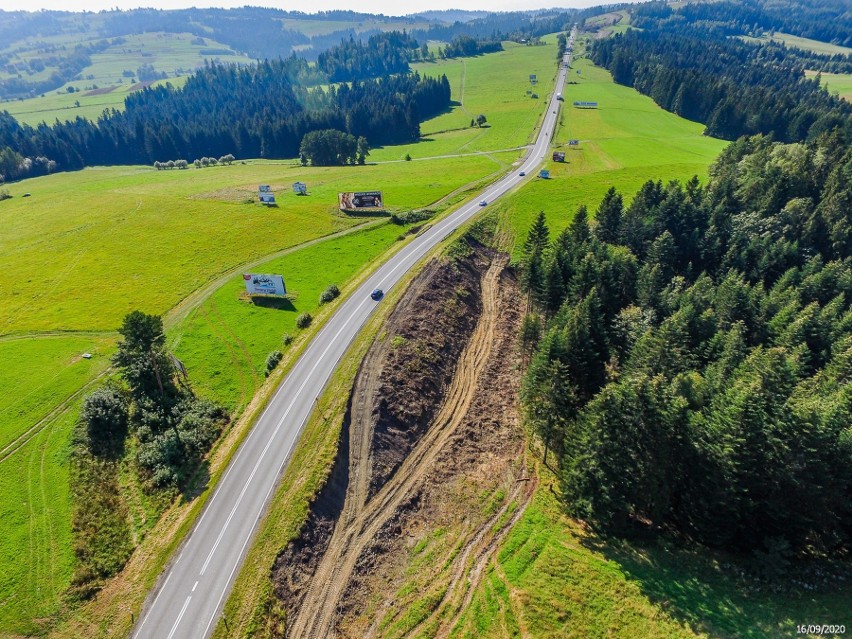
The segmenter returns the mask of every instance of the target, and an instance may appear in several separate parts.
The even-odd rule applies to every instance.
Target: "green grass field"
[[[727,143],[702,135],[704,125],[686,120],[664,110],[631,88],[615,84],[606,70],[596,67],[585,58],[572,63],[569,81],[577,83],[567,85],[560,113],[561,127],[556,137],[554,150],[566,151],[566,161],[562,163],[547,161],[552,179],[534,178],[523,188],[512,194],[498,205],[504,230],[515,238],[515,255],[528,229],[538,211],[545,210],[550,228],[557,232],[567,224],[580,204],[585,204],[593,212],[608,188],[615,185],[629,201],[635,191],[647,180],[689,179],[693,174],[705,178],[709,165]],[[573,101],[598,101],[598,109],[579,109],[572,106]],[[570,139],[580,140],[579,146],[572,148],[567,145]]]
[[[762,42],[773,41],[783,43],[788,46],[823,54],[833,55],[837,54],[846,55],[852,54],[852,48],[845,47],[837,45],[783,33],[776,33],[773,35],[765,34],[758,38],[747,36],[741,36],[742,39],[749,42]]]
[[[402,159],[408,153],[414,158],[429,156],[482,152],[519,147],[528,143],[546,105],[546,98],[551,92],[557,69],[555,35],[544,39],[548,44],[539,47],[525,46],[510,42],[503,42],[505,51],[484,56],[415,64],[414,68],[424,75],[438,76],[446,73],[452,89],[452,99],[459,104],[446,113],[421,124],[422,140],[416,144],[396,146],[372,151],[371,159],[376,161]],[[540,98],[533,99],[525,93],[530,87],[529,77],[532,73],[538,77],[535,89]],[[483,113],[487,119],[487,126],[482,128],[470,127],[470,121]]]
[[[268,354],[274,350],[286,351],[288,347],[281,340],[286,333],[296,337],[299,331],[295,325],[296,315],[307,312],[315,316],[320,307],[319,295],[330,284],[341,286],[355,275],[359,269],[389,248],[406,229],[387,222],[380,225],[324,241],[312,247],[297,251],[263,264],[254,270],[271,273],[285,273],[289,293],[296,296],[292,302],[277,308],[257,306],[243,296],[244,284],[241,276],[237,275],[219,289],[168,334],[176,354],[186,365],[195,390],[235,410],[244,406],[252,398],[264,379],[265,361]]]
[[[637,544],[601,539],[563,515],[551,487],[556,484],[551,472],[544,470],[533,500],[492,561],[468,609],[450,636],[459,639],[505,636],[505,628],[524,627],[527,636],[596,639],[723,637],[750,639],[796,637],[796,626],[814,618],[848,626],[852,622],[847,593],[840,588],[808,590],[794,587],[784,592],[770,592],[765,585],[742,574],[729,556],[705,550],[695,551],[664,542]]]
[[[468,182],[478,180],[504,166],[505,160],[480,156],[433,161],[433,165],[406,162],[350,167],[302,167],[290,162],[260,161],[201,169],[158,171],[144,167],[95,168],[34,179],[10,185],[9,190],[15,196],[30,192],[30,198],[15,197],[0,205],[0,224],[5,230],[0,242],[0,269],[7,275],[0,283],[0,306],[5,310],[0,323],[0,334],[60,330],[114,331],[127,311],[138,309],[162,314],[194,290],[227,268],[364,222],[366,218],[341,215],[337,209],[337,191],[383,189],[388,209],[401,211],[426,206]],[[257,184],[268,183],[278,195],[278,209],[245,202],[256,197]],[[306,181],[310,195],[300,198],[290,191],[292,181]]]
[[[19,437],[48,416],[53,409],[91,380],[103,372],[109,366],[108,355],[117,340],[111,335],[50,334],[36,339],[10,339],[0,340],[0,359],[4,364],[0,369],[0,386],[5,390],[0,399],[0,451],[4,451]],[[85,352],[93,355],[91,359],[81,358]]]
[[[836,94],[843,99],[848,101],[852,101],[852,74],[844,74],[820,73],[821,85],[826,87],[830,94]],[[808,71],[805,74],[810,77],[816,76],[818,72]]]
[[[72,506],[69,482],[69,435],[76,410],[66,412],[37,433],[12,455],[0,461],[0,520],[4,523],[0,545],[0,636],[19,636],[37,632],[42,620],[51,617],[61,605],[62,593],[68,586],[74,560],[72,548],[71,519]]]

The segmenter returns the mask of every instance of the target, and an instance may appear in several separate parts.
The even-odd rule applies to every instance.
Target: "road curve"
[[[491,203],[526,179],[520,172],[532,175],[546,156],[554,132],[559,109],[557,94],[563,93],[570,53],[566,54],[565,63],[560,68],[536,142],[524,157],[521,165],[483,191],[475,200],[462,206],[430,227],[378,268],[334,313],[315,337],[278,388],[269,404],[229,465],[190,535],[149,596],[133,635],[137,639],[205,639],[212,633],[224,602],[269,499],[295,446],[319,395],[350,344],[379,302],[371,301],[370,292],[376,288],[391,290],[411,268],[454,230],[480,212],[479,199]]]

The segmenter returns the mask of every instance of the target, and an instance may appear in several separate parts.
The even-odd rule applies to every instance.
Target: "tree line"
[[[232,153],[238,157],[294,158],[306,132],[333,128],[358,137],[366,137],[372,146],[414,141],[420,136],[419,122],[449,108],[450,90],[448,78],[421,77],[418,73],[357,81],[327,88],[308,89],[294,84],[287,77],[292,68],[285,59],[243,67],[209,64],[191,77],[180,90],[169,85],[145,89],[127,97],[125,111],[107,110],[95,123],[83,119],[34,127],[18,123],[8,112],[0,113],[0,155],[5,148],[23,158],[45,157],[57,164],[60,171],[93,165],[148,164],[167,158],[194,158]]]
[[[317,67],[323,71],[331,82],[351,81],[357,79],[382,76],[399,73],[407,73],[410,69],[408,62],[413,56],[414,50],[419,53],[420,47],[417,41],[404,32],[394,31],[372,35],[364,42],[350,37],[339,45],[319,54],[317,58]]]
[[[686,118],[706,123],[706,134],[730,140],[743,135],[770,134],[780,141],[792,142],[811,139],[838,126],[852,133],[852,105],[821,88],[818,79],[807,79],[801,64],[793,57],[773,55],[777,50],[747,44],[735,38],[729,38],[702,27],[683,25],[673,19],[658,22],[658,27],[640,31],[635,29],[595,43],[590,56],[595,63],[608,69],[617,83],[632,86],[664,108]]]
[[[700,3],[689,3],[680,9],[679,15],[690,22],[714,22],[734,33],[740,34],[759,31],[774,32],[779,31],[807,38],[848,47],[852,46],[852,15],[844,5],[830,0],[753,0],[746,2],[732,2],[728,1],[710,4]],[[667,12],[663,9],[656,14],[663,17]],[[659,7],[663,3],[654,3]]]
[[[804,553],[846,554],[852,542],[852,195],[852,151],[847,137],[838,130],[806,143],[783,144],[762,136],[733,142],[712,165],[709,184],[647,182],[626,206],[622,195],[611,188],[591,217],[582,206],[569,226],[553,238],[541,213],[523,245],[522,282],[536,311],[523,321],[522,342],[530,362],[521,387],[524,414],[557,462],[565,509],[601,530],[624,534],[650,529],[669,529],[708,545],[761,555],[782,563]]]

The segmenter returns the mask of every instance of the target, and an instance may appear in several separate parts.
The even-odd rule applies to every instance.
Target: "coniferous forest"
[[[420,136],[420,122],[450,107],[450,86],[446,77],[432,78],[409,72],[404,51],[420,46],[402,33],[371,37],[367,45],[341,45],[335,57],[318,63],[319,70],[328,70],[328,77],[343,75],[352,82],[323,87],[306,87],[299,81],[313,69],[298,57],[260,62],[249,66],[210,64],[190,77],[182,89],[168,86],[150,87],[127,97],[124,111],[107,111],[94,123],[84,119],[35,127],[21,124],[6,112],[0,113],[0,159],[4,159],[0,171],[7,180],[36,175],[50,160],[59,171],[94,165],[146,164],[161,161],[233,154],[239,158],[255,157],[282,158],[298,156],[301,139],[310,131],[335,129],[365,140],[372,146],[415,141]],[[385,54],[387,50],[399,52],[398,64]],[[46,158],[45,162],[26,162],[26,158]]]
[[[546,444],[559,469],[566,510],[603,530],[625,535],[648,529],[673,531],[708,545],[752,553],[782,562],[801,555],[844,554],[852,542],[852,278],[852,149],[840,130],[806,143],[783,144],[761,136],[733,142],[711,167],[709,184],[647,182],[625,207],[623,196],[611,188],[593,218],[581,207],[570,226],[551,237],[543,213],[532,228],[524,248],[523,281],[537,314],[525,318],[522,339],[530,361],[521,392],[527,417]]]
[[[830,56],[789,49],[778,45],[763,46],[748,43],[732,36],[764,28],[769,31],[775,23],[764,11],[740,16],[744,6],[723,2],[699,5],[689,4],[677,11],[662,3],[648,3],[634,8],[634,24],[643,30],[631,29],[623,34],[596,42],[592,52],[592,60],[611,71],[615,82],[636,88],[666,109],[686,118],[705,123],[707,135],[733,140],[742,135],[771,134],[776,140],[790,142],[812,139],[839,126],[850,132],[851,104],[827,92],[816,79],[805,77],[805,69],[848,73],[852,68],[850,56]],[[750,16],[764,21],[746,26],[742,21]]]

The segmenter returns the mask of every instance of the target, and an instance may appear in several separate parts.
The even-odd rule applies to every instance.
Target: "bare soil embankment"
[[[286,613],[286,637],[403,636],[426,628],[434,636],[444,636],[470,597],[500,539],[521,514],[534,485],[524,477],[523,440],[517,427],[515,338],[521,311],[514,277],[504,271],[505,259],[478,245],[470,256],[459,261],[433,260],[414,281],[360,367],[350,399],[337,458],[329,481],[315,501],[301,536],[280,553],[272,573],[276,594]],[[424,567],[423,548],[430,548],[431,565]],[[428,570],[415,572],[413,582],[411,567],[416,565]],[[421,611],[412,622],[409,607]],[[416,583],[424,575],[431,579]]]

